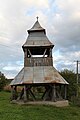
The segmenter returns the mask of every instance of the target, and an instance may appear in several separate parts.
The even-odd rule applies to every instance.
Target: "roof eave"
[[[30,34],[32,32],[39,32],[43,31],[46,35],[46,33],[45,29],[29,29],[31,30],[27,30],[28,34]]]

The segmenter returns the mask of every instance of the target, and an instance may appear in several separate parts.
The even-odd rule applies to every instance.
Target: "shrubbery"
[[[70,101],[72,97],[76,96],[77,90],[76,78],[76,74],[72,71],[66,69],[64,70],[60,73],[63,77],[69,84],[68,87],[68,89],[67,94],[68,92],[67,96]]]
[[[5,75],[0,72],[0,91],[3,90],[4,86],[6,85],[7,81],[6,77],[4,76]]]

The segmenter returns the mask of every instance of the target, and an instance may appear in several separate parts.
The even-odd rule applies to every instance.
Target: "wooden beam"
[[[64,85],[64,93],[65,91],[64,95],[64,99],[68,98],[67,97],[67,87],[68,86]]]
[[[27,48],[24,52],[24,58],[28,57]]]
[[[59,85],[60,97],[61,95],[61,85]]]
[[[50,100],[51,87],[49,86],[45,86],[45,90],[46,89],[42,97],[44,101],[46,100]]]
[[[44,57],[46,53],[47,49],[45,49],[43,56]]]
[[[22,99],[22,97],[24,94],[24,88],[23,88],[20,93],[18,98],[16,99],[18,100]]]
[[[17,93],[17,86],[15,86],[14,89],[14,99],[16,100],[18,96]]]
[[[59,92],[60,91],[56,91],[57,97],[59,100],[62,100],[62,98]]]
[[[50,48],[49,58],[50,57],[52,57],[52,49]]]
[[[34,101],[36,100],[35,96],[31,90],[30,88],[29,90],[28,90],[30,95]]]
[[[11,100],[13,100],[13,86],[11,86]]]
[[[26,88],[26,85],[24,85],[24,102],[28,101],[27,100]]]
[[[46,100],[45,99],[44,97],[47,92],[47,89],[46,89],[41,98],[42,99]]]
[[[53,85],[52,86],[52,96],[51,101],[56,101],[56,88],[55,84]]]
[[[29,49],[28,50],[28,51],[30,55],[31,57],[32,55]]]

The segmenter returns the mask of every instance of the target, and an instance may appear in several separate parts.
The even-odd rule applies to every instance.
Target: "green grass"
[[[0,120],[80,120],[80,107],[72,106],[59,108],[51,106],[41,105],[24,105],[10,104],[10,93],[6,92],[0,92]]]

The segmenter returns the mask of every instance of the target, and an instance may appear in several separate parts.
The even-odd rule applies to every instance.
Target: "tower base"
[[[64,107],[69,106],[69,104],[68,100],[63,100],[54,102],[48,101],[31,101],[27,102],[29,101],[25,102],[21,100],[17,101],[18,100],[12,100],[11,103],[22,105],[49,105],[57,107]]]

